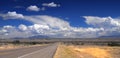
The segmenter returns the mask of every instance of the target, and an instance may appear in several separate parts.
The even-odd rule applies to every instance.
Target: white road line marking
[[[41,49],[36,51],[23,55],[18,57],[18,58],[22,58],[30,55],[33,54],[37,53],[41,51]],[[42,49],[48,48],[46,47]]]

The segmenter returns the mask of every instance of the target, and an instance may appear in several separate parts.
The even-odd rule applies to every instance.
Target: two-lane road
[[[0,51],[0,58],[53,58],[54,55],[56,51],[58,44],[50,44],[52,45],[40,46],[34,47],[24,48],[14,49],[12,50]]]

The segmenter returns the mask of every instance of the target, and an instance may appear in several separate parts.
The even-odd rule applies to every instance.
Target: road
[[[53,44],[49,45],[43,46],[32,47],[26,48],[22,48],[10,50],[0,51],[0,58],[53,58],[54,55],[56,51],[58,44]]]

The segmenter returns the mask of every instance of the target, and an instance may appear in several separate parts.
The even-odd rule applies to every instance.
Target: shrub
[[[107,46],[120,46],[120,44],[119,43],[111,42],[107,44],[109,45]]]
[[[15,40],[14,39],[13,44],[20,44],[20,41],[19,40]]]

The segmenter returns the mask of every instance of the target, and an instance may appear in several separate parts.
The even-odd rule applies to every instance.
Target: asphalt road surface
[[[58,44],[50,44],[52,45],[42,46],[32,47],[26,48],[22,48],[10,50],[0,51],[0,58],[53,58],[54,55],[56,51]]]

